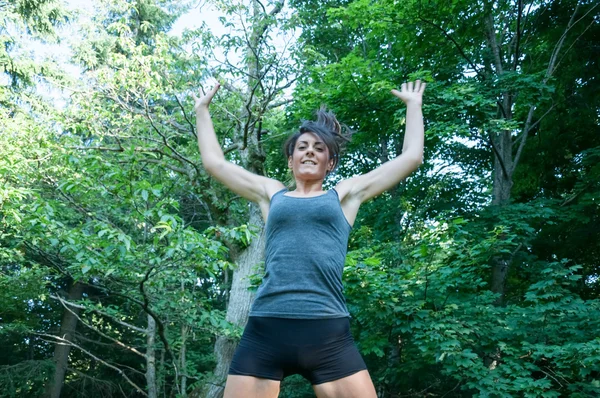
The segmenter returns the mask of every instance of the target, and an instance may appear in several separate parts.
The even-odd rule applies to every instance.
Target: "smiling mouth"
[[[302,162],[302,164],[307,165],[305,164],[312,165],[316,165],[316,163],[312,161],[309,160],[307,161]]]

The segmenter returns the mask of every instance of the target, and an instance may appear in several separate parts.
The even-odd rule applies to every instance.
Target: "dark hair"
[[[284,152],[286,159],[293,155],[294,149],[297,141],[300,136],[305,133],[313,133],[323,140],[328,149],[330,159],[333,159],[333,166],[331,171],[335,170],[338,165],[340,157],[346,143],[350,141],[352,133],[348,127],[339,123],[334,114],[322,106],[316,113],[317,121],[310,121],[304,120],[301,125],[298,131],[289,137],[284,144]]]

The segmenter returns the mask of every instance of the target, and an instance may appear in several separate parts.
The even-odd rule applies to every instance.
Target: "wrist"
[[[408,107],[406,108],[417,109],[421,109],[422,107],[422,101],[408,101],[410,102],[405,102],[405,105]]]
[[[196,115],[206,114],[209,113],[208,105],[200,105],[195,108]]]

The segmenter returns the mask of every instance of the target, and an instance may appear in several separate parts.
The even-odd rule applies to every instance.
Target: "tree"
[[[197,167],[169,143],[166,137],[161,146],[136,151],[135,142],[156,142],[143,131],[151,128],[160,137],[164,124],[192,135],[181,123],[185,123],[185,112],[173,121],[172,109],[183,109],[177,98],[165,105],[163,89],[173,92],[172,81],[153,71],[180,70],[187,60],[165,33],[174,18],[149,2],[114,2],[98,15],[99,23],[107,22],[109,35],[101,33],[82,43],[76,54],[87,68],[85,87],[66,79],[62,82],[74,91],[69,108],[62,113],[42,103],[23,108],[12,118],[4,117],[3,151],[2,242],[5,267],[14,283],[28,283],[33,275],[39,276],[37,290],[29,290],[30,300],[17,295],[24,314],[47,311],[49,318],[40,323],[15,324],[7,333],[29,334],[33,353],[38,357],[47,358],[49,347],[55,346],[55,374],[47,384],[47,395],[59,396],[66,368],[70,373],[68,390],[90,395],[129,390],[155,397],[161,390],[185,394],[189,379],[198,377],[195,369],[210,364],[205,357],[190,363],[186,352],[187,336],[199,331],[208,336],[216,327],[223,328],[220,310],[211,308],[222,296],[214,286],[215,273],[227,268],[226,249],[215,237],[215,233],[227,233],[231,240],[248,239],[245,228],[203,232],[194,230],[182,217],[179,203],[188,196],[188,184]],[[37,389],[45,374],[38,375],[26,388],[12,383],[11,374],[2,381],[11,395],[40,395]],[[5,369],[11,372],[25,369],[14,356]],[[122,80],[112,80],[115,70],[121,71]],[[185,174],[186,179],[174,178],[173,172]],[[154,35],[150,39],[147,24],[152,24]],[[122,100],[133,92],[136,100]],[[206,337],[191,344],[201,346]],[[193,143],[191,136],[181,146]],[[37,366],[36,371],[46,371],[45,367]],[[140,366],[146,370],[140,379]],[[109,370],[104,377],[102,367]]]
[[[227,59],[214,69],[213,75],[220,79],[241,78],[242,84],[225,84],[224,88],[236,97],[237,106],[231,108],[224,114],[218,111],[213,116],[219,133],[222,125],[219,119],[227,120],[225,126],[234,133],[224,138],[231,143],[223,150],[245,169],[260,175],[266,175],[265,163],[266,155],[263,141],[276,132],[268,129],[270,114],[286,101],[280,102],[285,89],[293,85],[295,72],[288,50],[289,42],[279,43],[284,49],[279,55],[273,37],[275,30],[286,31],[284,1],[275,2],[267,7],[257,0],[244,3],[224,3],[220,9],[224,14],[235,19],[224,24],[233,30],[235,35],[226,35],[220,38],[212,38],[223,48],[226,58],[231,51],[241,51],[242,55],[239,67]],[[248,247],[234,253],[233,260],[237,263],[233,273],[226,320],[239,328],[245,326],[254,294],[251,285],[252,278],[257,272],[257,265],[262,263],[264,255],[264,226],[260,209],[254,204],[250,204],[246,223],[256,230],[256,236]],[[237,341],[228,336],[219,336],[215,345],[216,366],[213,380],[206,385],[203,391],[197,390],[196,394],[208,397],[222,396],[224,384]],[[237,154],[230,152],[237,149]]]
[[[569,160],[577,152],[586,163],[593,158],[596,126],[578,130],[574,145],[557,145],[560,135],[556,121],[562,107],[569,108],[569,115],[579,114],[582,120],[595,120],[586,113],[598,111],[594,94],[585,98],[595,105],[588,106],[562,100],[563,86],[589,94],[587,65],[596,65],[592,58],[596,5],[585,3],[552,4],[486,3],[486,8],[471,2],[451,3],[335,1],[328,2],[294,2],[304,23],[302,37],[308,69],[302,89],[295,97],[306,100],[312,96],[333,104],[358,133],[366,132],[348,165],[350,174],[363,164],[370,168],[387,157],[393,145],[397,123],[386,121],[386,105],[377,96],[407,78],[424,77],[431,81],[424,111],[427,123],[426,162],[432,168],[399,186],[400,196],[392,196],[387,208],[373,202],[373,207],[365,206],[350,246],[361,253],[365,246],[374,248],[358,269],[350,270],[367,274],[356,286],[374,288],[355,294],[360,304],[353,309],[359,328],[365,328],[363,349],[377,358],[378,369],[391,369],[382,380],[381,394],[438,390],[442,395],[460,388],[467,394],[501,392],[474,381],[471,385],[453,384],[434,369],[460,371],[439,363],[443,345],[429,365],[410,359],[423,354],[423,346],[404,356],[398,353],[416,338],[413,328],[380,327],[389,319],[401,324],[404,315],[420,329],[424,322],[433,322],[423,337],[439,326],[440,302],[421,299],[434,294],[431,286],[435,274],[429,261],[423,261],[423,281],[429,294],[419,294],[419,309],[430,312],[393,314],[407,300],[400,289],[382,299],[380,291],[412,281],[419,270],[398,276],[394,267],[403,269],[420,250],[431,229],[443,235],[450,219],[466,217],[476,230],[497,232],[498,246],[487,259],[474,257],[479,269],[465,280],[483,289],[477,295],[490,290],[498,294],[496,303],[517,307],[530,292],[555,283],[554,275],[567,275],[579,281],[560,293],[544,292],[559,301],[559,295],[569,301],[596,285],[593,271],[583,271],[564,249],[558,257],[556,248],[539,250],[551,233],[565,228],[564,202],[574,206],[578,196],[597,189],[580,182],[596,172],[587,166],[575,177],[578,163]],[[498,348],[497,330],[489,330],[476,336],[489,336],[491,340],[466,354],[475,366],[484,366],[475,379],[505,371],[497,367],[511,368],[510,349]],[[572,178],[563,179],[562,194],[531,181],[536,174],[553,179],[557,165]],[[594,382],[586,378],[568,387],[558,384],[535,387],[547,391],[571,387],[593,392]],[[440,275],[465,268],[451,256],[441,261]],[[456,235],[445,244],[438,242],[440,253],[463,247]],[[558,304],[529,301],[524,311],[543,311]],[[489,311],[490,319],[510,323],[510,310]],[[563,155],[558,159],[533,155],[548,145]],[[491,297],[487,293],[484,300],[464,297],[455,304],[465,309]],[[439,291],[442,303],[454,295],[458,281]],[[410,226],[390,240],[389,223]],[[539,367],[549,363],[539,357],[527,358],[528,366]],[[594,346],[588,335],[577,341],[584,351]],[[582,313],[595,312],[596,301],[583,302]],[[597,209],[584,200],[581,206],[596,218]],[[501,378],[517,391],[525,391],[525,385],[513,385],[503,372]],[[409,374],[415,385],[394,384]],[[429,380],[412,379],[414,373],[435,375]],[[469,240],[464,246],[469,254],[479,240]],[[373,301],[390,305],[389,313],[369,302]],[[570,247],[576,241],[565,236],[560,241]],[[512,187],[518,188],[519,196],[510,201]],[[586,245],[596,247],[595,231]],[[527,378],[533,386],[538,376],[533,372]],[[384,270],[369,270],[385,260]],[[420,207],[429,203],[421,198],[430,196],[434,206]],[[448,193],[457,195],[444,206]],[[561,65],[560,58],[578,61]],[[370,338],[381,330],[382,340]],[[555,334],[552,341],[567,341]],[[588,82],[575,88],[575,81]],[[392,217],[399,209],[401,217]],[[528,167],[522,174],[518,167]]]
[[[422,78],[429,82],[424,112],[427,124],[426,159],[418,174],[361,208],[351,236],[344,277],[353,333],[381,397],[433,394],[459,396],[593,396],[598,394],[598,255],[600,244],[598,97],[597,4],[579,1],[523,3],[421,2],[313,1],[293,2],[294,15],[281,2],[217,2],[230,33],[218,38],[204,26],[177,37],[167,33],[187,4],[164,1],[113,0],[98,6],[71,46],[80,74],[72,79],[57,64],[22,50],[29,40],[54,40],[61,32],[33,28],[67,20],[54,2],[14,2],[0,6],[10,25],[2,27],[4,84],[0,85],[0,349],[0,389],[10,397],[41,396],[63,385],[60,396],[173,395],[218,396],[261,272],[262,221],[256,209],[209,178],[199,163],[190,93],[219,79],[226,89],[211,106],[216,130],[229,160],[255,172],[286,181],[286,165],[279,149],[285,135],[324,103],[355,132],[346,157],[327,184],[372,169],[401,151],[403,115],[386,91],[407,79]],[[282,384],[281,397],[307,397],[313,394],[307,383],[294,378]],[[492,288],[492,268],[509,264],[502,285],[502,306],[498,288]],[[497,204],[502,188],[509,187],[508,203]],[[298,26],[302,31],[298,44],[288,40]],[[65,96],[45,95],[46,87]],[[23,31],[24,41],[9,32]]]

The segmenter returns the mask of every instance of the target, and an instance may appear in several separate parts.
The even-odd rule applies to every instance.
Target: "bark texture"
[[[252,204],[249,224],[260,226],[261,233],[251,243],[246,250],[242,252],[237,262],[237,267],[234,272],[226,319],[237,326],[244,327],[247,321],[250,308],[254,298],[254,292],[250,290],[249,277],[256,272],[256,266],[264,260],[264,231],[262,218],[259,207]],[[214,382],[206,387],[204,394],[198,396],[209,398],[222,398],[230,363],[238,342],[224,336],[219,336],[216,341],[214,351],[217,363],[214,373]]]
[[[46,396],[52,398],[60,398],[68,363],[68,359],[71,348],[70,345],[57,342],[55,345],[54,358],[55,369],[53,377],[46,391]],[[63,340],[72,341],[73,337],[78,321],[77,316],[81,309],[76,307],[71,307],[70,311],[64,308],[59,335]],[[68,294],[68,302],[79,301],[82,297],[84,285],[76,281],[70,288]]]
[[[548,114],[552,107],[535,122],[533,120],[536,105],[530,105],[526,119],[520,132],[515,137],[512,130],[508,130],[490,134],[489,141],[493,149],[494,158],[493,169],[493,191],[492,206],[504,206],[510,203],[514,172],[519,163],[522,152],[528,137],[535,126]],[[519,28],[523,10],[519,2],[516,18],[517,22],[515,31],[509,32],[501,26],[497,26],[490,8],[493,3],[486,3],[485,7],[489,9],[486,19],[486,29],[487,43],[493,56],[492,62],[497,76],[502,76],[506,70],[516,71],[521,62],[519,45],[523,31]],[[496,304],[501,305],[504,300],[506,279],[512,262],[513,255],[500,254],[492,260],[491,290],[499,295]],[[579,2],[577,2],[563,33],[556,43],[551,53],[543,82],[544,86],[553,75],[557,66],[557,61],[563,49],[564,42],[570,30],[581,19],[576,19],[579,9]],[[507,121],[513,119],[513,109],[519,93],[508,90],[501,93],[498,103],[498,117]],[[506,33],[511,33],[513,45],[503,45],[501,40],[496,40]]]
[[[146,358],[146,373],[145,375],[148,394],[148,398],[157,398],[156,369],[155,343],[156,331],[156,322],[152,316],[148,314],[147,319],[148,326],[147,327],[147,348],[145,356]]]
[[[181,325],[181,339],[180,362],[180,370],[182,374],[181,379],[181,398],[187,398],[187,356],[186,358],[187,350],[187,338],[189,330],[189,326]]]
[[[262,118],[271,100],[284,88],[274,88],[272,92],[267,92],[265,82],[265,70],[274,65],[265,64],[263,48],[268,37],[266,33],[276,22],[275,17],[282,9],[284,4],[283,0],[274,3],[271,10],[267,11],[261,2],[254,0],[252,4],[251,26],[245,31],[246,49],[245,67],[247,75],[247,85],[245,89],[245,104],[237,113],[241,122],[238,128],[236,140],[240,149],[241,166],[252,173],[259,175],[266,175],[264,166],[265,154],[261,147],[260,139],[262,131]],[[226,318],[230,322],[237,326],[244,327],[247,321],[250,308],[255,295],[250,289],[249,277],[256,272],[256,266],[264,261],[264,224],[261,212],[257,205],[251,204],[248,224],[259,229],[259,234],[251,243],[236,259],[236,268],[233,273]],[[222,398],[228,371],[237,343],[225,336],[218,336],[214,350],[217,363],[215,368],[213,381],[204,386],[203,391],[196,391],[189,396],[208,398]],[[275,59],[267,62],[279,62]]]

